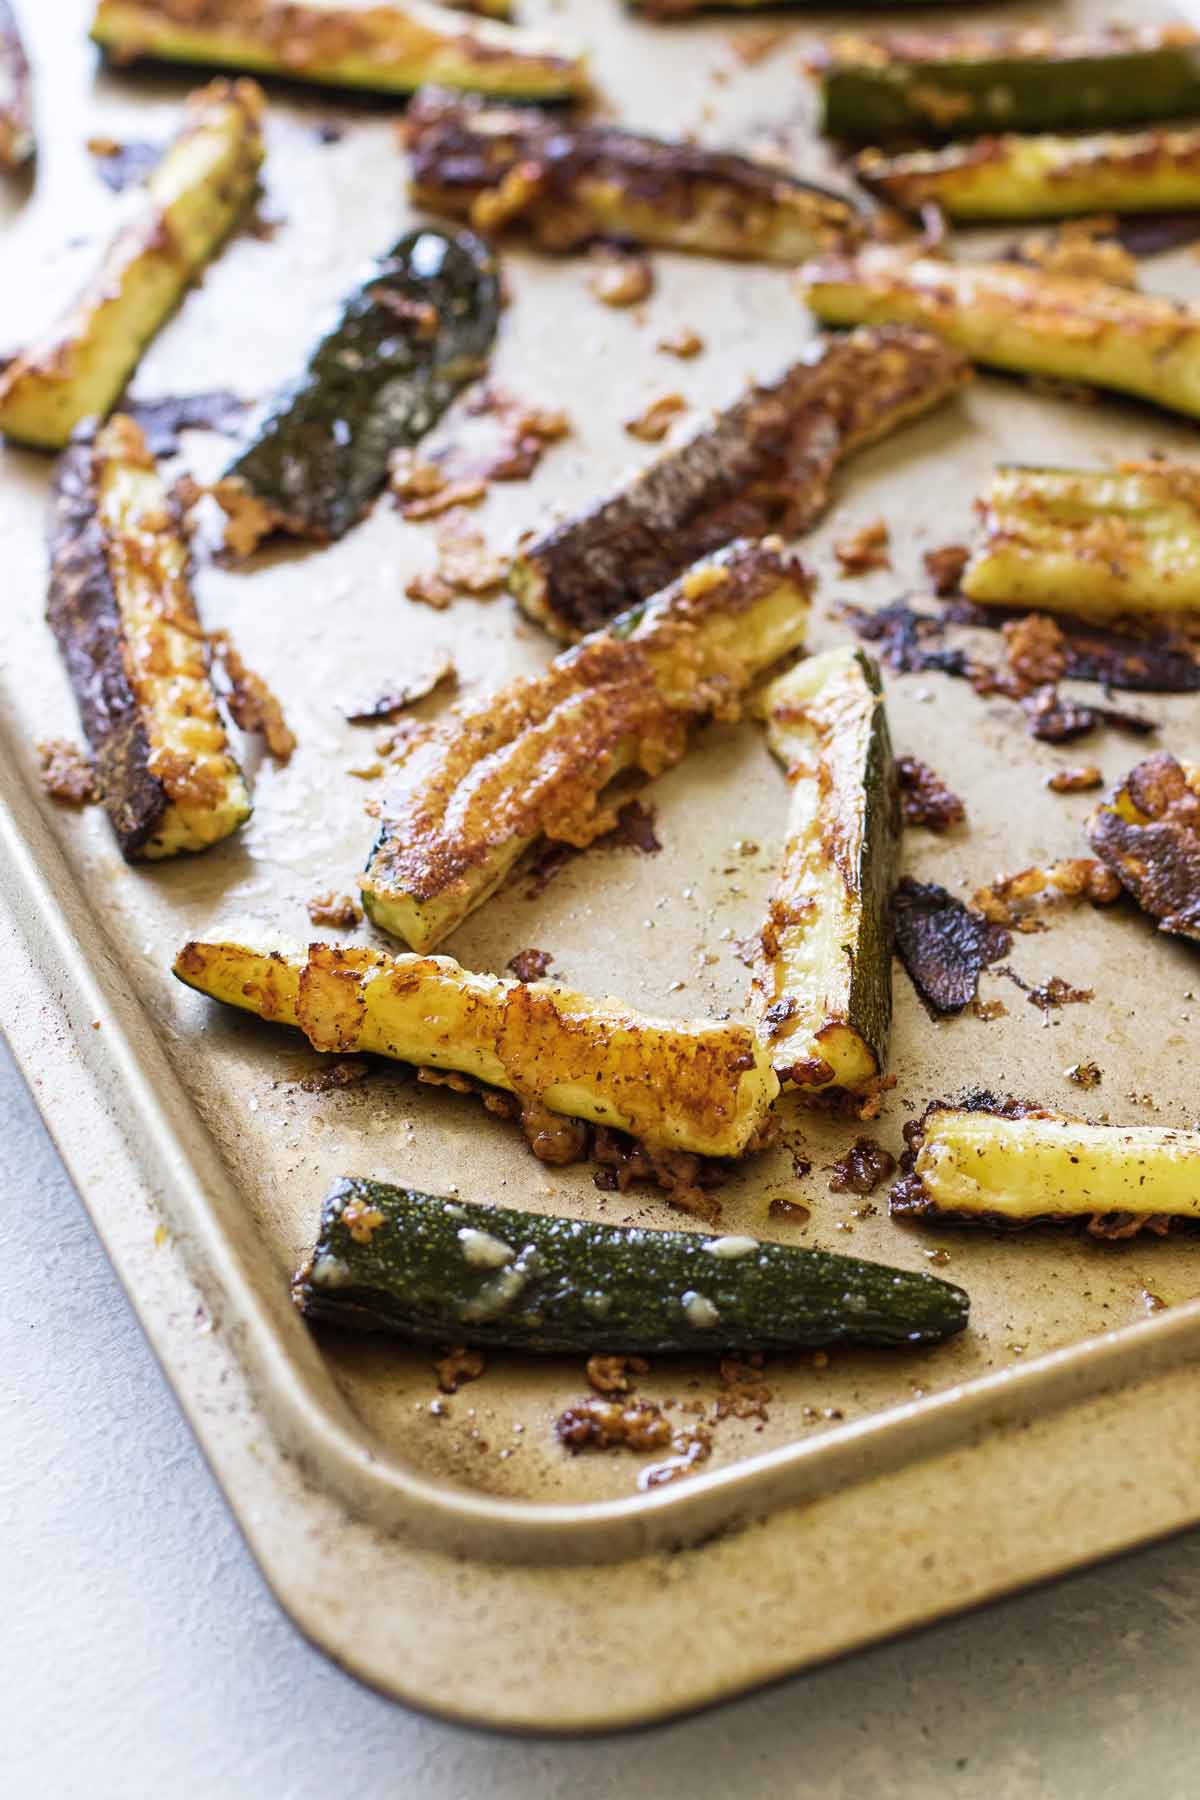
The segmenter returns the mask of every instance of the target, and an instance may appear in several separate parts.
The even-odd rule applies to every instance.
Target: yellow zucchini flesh
[[[866,187],[901,210],[916,213],[925,205],[936,205],[951,219],[969,221],[1042,219],[1097,213],[1167,212],[1200,208],[1200,127],[1100,133],[1084,137],[1008,134],[935,149],[889,155],[875,148],[864,151],[855,161],[855,172]]]
[[[769,746],[787,770],[792,795],[788,834],[766,918],[754,947],[753,990],[760,1037],[768,1044],[777,1074],[802,1086],[860,1092],[883,1072],[892,1007],[889,908],[899,849],[898,789],[878,668],[862,651],[847,646],[808,659],[767,687],[763,700]]]
[[[240,769],[232,756],[211,681],[207,647],[189,586],[187,548],[167,490],[133,421],[116,414],[90,444],[73,444],[59,468],[52,515],[49,614],[95,755],[101,796],[127,859],[155,860],[204,849],[228,836],[249,816],[250,804]]]
[[[850,256],[832,256],[807,263],[800,278],[809,306],[820,320],[833,325],[900,324],[926,327],[979,363],[1004,370],[1083,383],[1131,394],[1184,414],[1200,417],[1200,312],[1167,300],[1086,277],[1055,275],[1013,262],[955,263],[881,245]]]
[[[1167,1220],[1200,1221],[1200,1132],[1159,1127],[1100,1125],[1040,1110],[1017,1117],[986,1110],[934,1106],[919,1127],[921,1139],[910,1176],[900,1181],[891,1201],[893,1214],[1010,1226],[1087,1220],[1098,1235],[1132,1235],[1131,1227],[1153,1220],[1159,1230]]]
[[[114,61],[146,59],[227,67],[251,73],[387,93],[409,93],[428,83],[503,97],[555,100],[581,95],[589,88],[584,58],[544,36],[494,19],[474,18],[425,0],[167,0],[99,0],[90,33]]]
[[[984,542],[973,554],[962,579],[962,591],[976,602],[1097,616],[1153,614],[1200,608],[1200,466],[1154,462],[1129,462],[1099,470],[1000,466],[996,471],[983,502]]]
[[[682,758],[693,726],[712,716],[731,719],[750,683],[804,640],[810,592],[803,568],[776,540],[737,543],[695,567],[662,593],[555,658],[543,672],[455,708],[405,758],[360,890],[373,923],[423,952],[441,941],[500,885],[523,853],[544,836],[581,847],[613,827],[617,811],[602,798],[615,778],[635,769],[653,777]]]
[[[779,1087],[768,1058],[747,1026],[733,1023],[663,1021],[642,1016],[615,999],[593,1000],[550,982],[523,983],[469,971],[447,957],[391,956],[365,948],[313,944],[306,953],[257,950],[232,942],[190,943],[180,952],[173,969],[179,980],[212,998],[303,1031],[318,1051],[369,1053],[464,1075],[517,1096],[523,1104],[631,1133],[650,1147],[732,1158],[754,1148]]]
[[[184,125],[133,200],[130,217],[109,246],[99,270],[70,309],[0,374],[0,434],[42,448],[62,448],[83,420],[106,417],[124,389],[142,353],[242,214],[255,192],[263,148],[260,126],[262,95],[254,83],[218,81],[190,96]]]

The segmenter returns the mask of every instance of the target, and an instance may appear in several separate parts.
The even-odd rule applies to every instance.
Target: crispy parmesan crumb
[[[1102,1071],[1096,1062],[1090,1060],[1071,1065],[1064,1071],[1066,1078],[1081,1087],[1092,1090],[1102,1082]]]
[[[483,534],[471,525],[460,507],[442,516],[437,531],[438,562],[433,573],[414,576],[406,585],[407,597],[443,610],[458,593],[481,595],[495,591],[502,584],[505,574],[505,560],[488,550]]]
[[[1115,238],[1115,220],[1108,216],[1068,220],[1050,230],[1036,231],[1023,236],[1016,247],[1016,260],[1036,266],[1051,274],[1103,281],[1111,285],[1133,290],[1139,287],[1138,260]]]
[[[730,1416],[741,1419],[756,1418],[763,1422],[768,1420],[767,1405],[772,1399],[772,1390],[762,1377],[763,1359],[760,1353],[751,1353],[744,1357],[721,1357],[719,1364],[721,1390],[713,1409],[714,1421]]]
[[[925,553],[923,560],[925,569],[934,592],[939,597],[946,597],[957,593],[970,553],[966,545],[951,544],[931,549]]]
[[[864,525],[854,532],[834,543],[834,551],[845,576],[856,576],[872,571],[891,568],[888,546],[890,539],[888,526],[882,518]]]
[[[634,1375],[644,1375],[650,1372],[650,1363],[642,1356],[617,1354],[607,1355],[596,1354],[590,1357],[586,1365],[586,1374],[590,1385],[597,1393],[607,1397],[628,1394],[634,1390]]]
[[[641,413],[626,421],[625,429],[628,434],[646,442],[659,442],[664,438],[676,418],[687,410],[687,405],[682,395],[676,391],[662,396],[648,405]]]
[[[595,297],[610,307],[627,307],[646,300],[654,288],[654,267],[646,256],[619,252],[609,247],[602,247],[593,252],[593,267],[589,280],[590,289]]]
[[[1021,928],[1026,924],[1028,913],[1022,903],[1050,892],[1070,901],[1085,900],[1096,906],[1112,905],[1121,895],[1120,883],[1108,868],[1096,858],[1066,858],[1046,867],[1033,866],[996,877],[992,883],[978,889],[973,896],[973,903],[991,923]]]
[[[913,756],[903,756],[897,759],[897,770],[900,782],[902,815],[905,825],[923,826],[939,834],[964,821],[966,816],[964,803],[942,780],[928,764]]]
[[[1103,776],[1101,770],[1095,764],[1087,764],[1058,771],[1047,778],[1045,785],[1055,793],[1069,793],[1093,790],[1103,785]]]
[[[312,925],[344,929],[352,929],[362,922],[363,914],[361,908],[350,896],[329,891],[313,897],[306,902],[306,909]]]
[[[893,1174],[896,1168],[896,1158],[869,1136],[860,1136],[838,1161],[831,1165],[829,1188],[831,1192],[852,1192],[863,1197],[873,1193],[879,1185]]]
[[[508,960],[506,967],[521,983],[542,980],[552,965],[553,959],[549,952],[532,947],[521,950]]]
[[[705,340],[692,327],[680,326],[671,330],[658,340],[656,348],[661,352],[686,360],[693,358],[705,349]]]
[[[63,803],[79,806],[95,803],[98,799],[95,768],[89,756],[78,746],[68,740],[54,739],[40,742],[36,745],[41,785],[48,795]]]
[[[660,1450],[670,1446],[672,1437],[670,1423],[658,1405],[640,1398],[624,1401],[593,1394],[565,1409],[556,1420],[556,1431],[561,1443],[574,1454],[589,1449],[626,1448],[636,1452]]]
[[[986,1022],[990,1022],[1007,1015],[1008,1009],[1004,1002],[998,998],[983,999],[976,995],[972,1003],[972,1010],[975,1016]]]
[[[280,703],[263,678],[248,668],[234,647],[226,630],[209,633],[209,641],[227,684],[224,697],[230,713],[239,727],[247,733],[261,735],[271,756],[281,764],[287,763],[295,749],[297,740],[287,725]]]
[[[481,1352],[461,1346],[449,1350],[434,1363],[438,1388],[444,1393],[451,1394],[457,1392],[461,1386],[482,1376],[486,1368],[486,1360]]]
[[[359,1085],[367,1079],[370,1073],[370,1063],[358,1058],[342,1058],[326,1064],[299,1081],[297,1085],[305,1092],[322,1093],[340,1090]]]

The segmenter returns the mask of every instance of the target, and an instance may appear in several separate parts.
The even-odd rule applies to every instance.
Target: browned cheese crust
[[[568,250],[597,237],[616,236],[728,255],[795,263],[813,248],[861,236],[862,219],[854,203],[784,171],[742,155],[636,134],[610,125],[559,120],[524,108],[504,108],[434,91],[421,94],[411,106],[402,130],[410,152],[412,195],[421,206],[467,219],[483,232],[518,224],[547,249]]]
[[[751,390],[686,443],[658,458],[627,486],[523,549],[509,578],[523,608],[564,640],[577,638],[666,586],[683,568],[736,537],[793,536],[810,528],[829,504],[833,471],[844,456],[966,383],[971,373],[966,358],[928,334],[896,326],[821,337],[779,379]]]
[[[1200,941],[1200,784],[1171,754],[1160,753],[1138,764],[1126,777],[1114,803],[1100,805],[1088,823],[1091,846],[1146,913],[1157,920],[1162,931]]]
[[[649,777],[659,774],[683,756],[690,731],[702,717],[736,718],[746,676],[736,660],[704,643],[703,623],[717,614],[736,616],[785,579],[807,583],[801,564],[766,544],[734,545],[720,563],[683,577],[649,643],[600,633],[555,659],[545,670],[454,708],[405,759],[403,797],[388,817],[387,844],[373,877],[423,902],[444,894],[468,872],[513,840],[545,836],[581,848],[615,827],[618,805],[603,805],[600,795],[616,755],[633,745],[632,766]],[[681,693],[669,694],[653,663],[687,668],[690,676]]]
[[[50,577],[47,612],[74,690],[85,732],[95,754],[100,793],[123,854],[130,859],[154,836],[170,803],[166,787],[150,770],[151,747],[124,659],[122,622],[107,552],[105,534],[97,514],[97,456],[92,442],[72,444],[58,462],[51,506],[49,530]]]

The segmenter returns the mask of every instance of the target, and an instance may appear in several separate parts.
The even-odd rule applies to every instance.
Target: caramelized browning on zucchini
[[[642,1016],[615,1000],[594,1001],[551,982],[523,983],[468,971],[447,957],[390,956],[365,948],[313,944],[305,955],[256,950],[233,943],[191,943],[178,955],[173,972],[196,990],[281,1024],[299,1026],[317,1051],[368,1052],[419,1065],[454,1070],[517,1096],[522,1105],[627,1131],[652,1147],[725,1157],[739,1156],[756,1145],[779,1087],[769,1062],[748,1027],[732,1023],[662,1021]]]
[[[739,155],[643,136],[603,123],[570,123],[516,108],[502,109],[435,92],[417,96],[402,127],[411,157],[411,191],[416,204],[463,218],[483,232],[518,226],[549,250],[569,250],[596,238],[611,238],[713,254],[792,264],[845,238],[861,236],[861,218],[854,203],[774,167]]]
[[[1200,608],[1200,466],[1154,462],[1126,462],[1109,469],[1091,470],[999,466],[991,482],[984,502],[985,541],[973,554],[962,581],[963,592],[978,603],[1032,607],[1095,616],[1167,612]]]
[[[1157,921],[1162,932],[1200,941],[1200,768],[1163,753],[1147,759],[1131,770],[1115,793],[1098,806],[1087,823],[1091,846],[1142,908]]]
[[[895,1216],[1009,1227],[1049,1223],[1084,1223],[1098,1237],[1125,1238],[1144,1228],[1161,1234],[1174,1222],[1200,1222],[1200,1132],[1165,1128],[1099,1125],[1046,1110],[996,1103],[967,1107],[934,1104],[921,1120],[906,1128],[912,1171],[893,1188],[891,1210]]]
[[[822,128],[832,136],[862,144],[915,135],[936,138],[972,137],[991,131],[1081,130],[1152,122],[1200,114],[1200,35],[1184,26],[1109,26],[1094,32],[1065,33],[1052,27],[1018,25],[937,35],[912,32],[880,38],[857,32],[834,35],[812,64],[823,102]]]
[[[0,169],[15,171],[23,167],[34,154],[35,144],[33,129],[29,67],[16,21],[7,0],[0,0]]]
[[[91,443],[73,444],[59,463],[50,533],[51,571],[48,614],[76,693],[87,736],[94,750],[101,795],[124,854],[129,860],[160,858],[205,848],[232,833],[250,813],[246,790],[219,716],[209,673],[207,648],[189,588],[187,549],[169,496],[134,422],[117,414]]]
[[[470,233],[445,234],[425,227],[405,235],[342,304],[336,323],[316,342],[303,373],[280,392],[214,491],[231,518],[230,547],[245,555],[260,538],[276,530],[319,539],[338,539],[361,518],[385,481],[390,453],[417,441],[433,425],[458,392],[485,369],[501,305],[498,269],[491,251]]]
[[[509,97],[562,99],[588,91],[584,59],[543,36],[493,20],[465,18],[462,13],[422,0],[98,0],[90,35],[116,63],[146,59],[229,67],[253,73],[389,93],[408,93],[427,83]]]
[[[926,205],[937,205],[948,218],[964,220],[1040,219],[1084,214],[1165,212],[1200,208],[1200,129],[1192,126],[1132,132],[1106,132],[1086,137],[1008,134],[956,145],[889,156],[876,149],[865,150],[856,160],[855,172],[866,187],[902,210],[917,213]]]
[[[0,374],[0,434],[44,448],[63,447],[81,420],[108,416],[147,344],[160,328],[252,199],[263,154],[260,120],[263,95],[252,82],[216,82],[190,97],[185,124],[143,186],[133,216],[110,244],[99,271],[69,311]]]
[[[803,641],[808,612],[808,583],[802,567],[775,544],[739,544],[692,571],[654,600],[557,657],[541,675],[523,678],[481,700],[462,702],[405,759],[361,888],[372,922],[422,951],[434,947],[500,885],[524,851],[544,836],[582,847],[613,827],[617,812],[601,798],[615,777],[634,769],[654,776],[683,757],[690,728],[707,716],[735,717],[745,688],[764,670]]]
[[[1200,313],[1157,296],[1132,292],[1095,279],[1054,275],[1013,262],[958,264],[881,245],[852,256],[834,256],[807,264],[800,274],[810,307],[823,322],[836,325],[903,324],[927,327],[980,363],[1008,370],[1090,384],[1136,395],[1169,409],[1200,416]]]
[[[768,742],[788,773],[792,795],[791,816],[780,871],[756,945],[753,985],[760,1035],[768,1045],[778,1075],[801,1086],[861,1091],[883,1072],[892,1007],[889,905],[896,874],[899,842],[898,788],[878,668],[866,655],[851,646],[808,659],[770,685],[764,698]]]
[[[820,338],[774,383],[755,387],[679,448],[661,455],[623,488],[526,547],[513,561],[508,581],[523,610],[557,636],[569,642],[661,589],[698,558],[739,537],[759,537],[774,531],[790,537],[812,526],[828,504],[832,471],[852,451],[931,409],[963,385],[970,373],[964,358],[925,333],[884,329]]]

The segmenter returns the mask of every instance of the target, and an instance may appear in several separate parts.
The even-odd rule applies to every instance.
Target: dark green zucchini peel
[[[317,1245],[293,1281],[293,1299],[308,1317],[362,1330],[394,1332],[412,1341],[439,1344],[461,1342],[549,1353],[661,1353],[717,1351],[748,1345],[777,1349],[845,1343],[916,1345],[941,1341],[967,1326],[969,1301],[963,1290],[937,1278],[842,1256],[747,1238],[626,1228],[463,1202],[363,1180],[342,1179],[324,1202]]]
[[[215,491],[231,516],[244,515],[250,535],[239,548],[272,530],[324,540],[340,538],[361,518],[384,483],[392,450],[415,443],[431,428],[461,388],[484,371],[494,336],[501,302],[497,263],[488,248],[471,234],[422,229],[406,235],[342,304],[336,323],[317,343],[302,375],[277,395],[246,448],[232,464]]]

